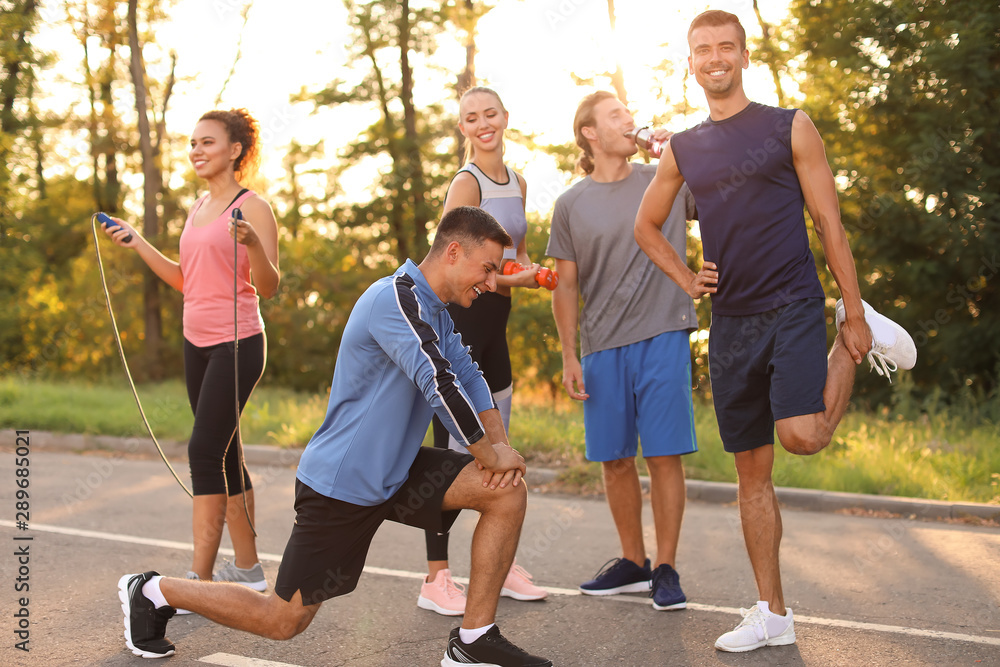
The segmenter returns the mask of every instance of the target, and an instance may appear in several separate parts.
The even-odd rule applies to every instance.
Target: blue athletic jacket
[[[486,434],[477,413],[495,407],[486,382],[457,333],[445,304],[437,297],[415,263],[408,259],[394,274],[376,281],[357,301],[345,327],[335,367],[326,417],[302,454],[296,477],[318,493],[356,505],[375,506],[390,498],[405,481],[434,412],[454,436],[468,447]]]

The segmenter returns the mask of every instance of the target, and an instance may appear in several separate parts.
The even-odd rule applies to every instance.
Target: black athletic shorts
[[[461,471],[475,459],[471,455],[450,450],[421,447],[404,484],[390,499],[377,506],[362,506],[326,497],[296,479],[295,523],[280,564],[274,591],[282,599],[290,601],[296,591],[301,591],[303,606],[313,605],[354,590],[361,575],[371,541],[382,522],[386,520],[443,533],[448,531],[459,514],[458,510],[442,512],[441,507],[445,494]]]

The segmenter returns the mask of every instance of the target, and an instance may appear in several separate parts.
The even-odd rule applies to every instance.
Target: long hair
[[[506,110],[500,97],[496,91],[488,87],[482,86],[475,86],[465,91],[462,95],[460,99],[459,113],[461,114],[461,106],[465,99],[472,94],[481,93],[492,95],[497,101],[502,112],[506,113]],[[464,137],[464,157],[463,164],[467,164],[471,161],[473,150],[472,143],[468,137]],[[503,138],[501,138],[501,150],[503,153]]]
[[[574,119],[573,126],[576,144],[582,149],[583,153],[579,159],[577,165],[588,176],[595,168],[593,160],[594,156],[589,140],[582,133],[583,127],[592,127],[596,125],[594,110],[597,105],[607,99],[617,99],[616,95],[607,91],[597,91],[586,96],[579,104]]]
[[[245,108],[227,110],[215,110],[204,113],[199,120],[215,120],[224,124],[230,143],[241,143],[242,151],[233,164],[236,178],[239,182],[257,172],[260,163],[259,124]]]

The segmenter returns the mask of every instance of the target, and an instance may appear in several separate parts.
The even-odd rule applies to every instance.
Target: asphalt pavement
[[[753,604],[756,589],[744,548],[737,510],[733,503],[688,500],[677,564],[690,607],[680,612],[654,612],[647,596],[627,595],[596,598],[578,595],[575,588],[618,553],[617,538],[605,501],[532,491],[517,559],[551,595],[542,603],[501,600],[497,620],[506,637],[560,665],[1000,665],[1000,529],[907,517],[884,519],[786,507],[783,511],[782,571],[786,602],[795,611],[797,644],[740,654],[717,653],[713,640],[739,622],[738,608]],[[135,450],[76,453],[55,450],[33,439],[27,467],[18,459],[12,430],[0,444],[0,535],[7,545],[0,553],[0,665],[134,665],[141,662],[125,648],[116,584],[121,574],[152,569],[181,577],[190,566],[190,501],[160,461],[142,457]],[[310,628],[292,640],[280,643],[221,627],[195,615],[174,618],[167,629],[178,650],[169,663],[273,667],[280,665],[439,665],[449,630],[460,622],[415,607],[425,555],[421,531],[387,523],[376,537],[357,591],[324,604]],[[272,584],[293,519],[294,456],[250,460],[257,502],[258,547],[268,579]],[[468,548],[477,515],[464,511],[452,532],[452,572],[468,576]],[[19,469],[28,468],[30,498],[17,498]],[[652,546],[652,518],[647,509],[643,520]],[[30,517],[19,528],[16,512],[26,507]]]

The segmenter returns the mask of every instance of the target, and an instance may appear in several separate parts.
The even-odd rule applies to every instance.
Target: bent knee
[[[794,433],[779,436],[780,443],[789,453],[806,456],[816,454],[830,444],[830,439],[824,438],[814,433],[804,434]]]
[[[282,641],[291,639],[305,630],[310,624],[315,615],[316,609],[312,607],[302,606],[294,602],[286,603],[282,600],[282,604],[274,614],[273,621],[264,633],[267,638]]]
[[[496,508],[501,509],[506,512],[524,512],[527,504],[526,484],[523,479],[518,482],[517,486],[510,484],[502,488],[498,487],[495,489],[484,488],[482,495],[485,503],[490,506]]]

